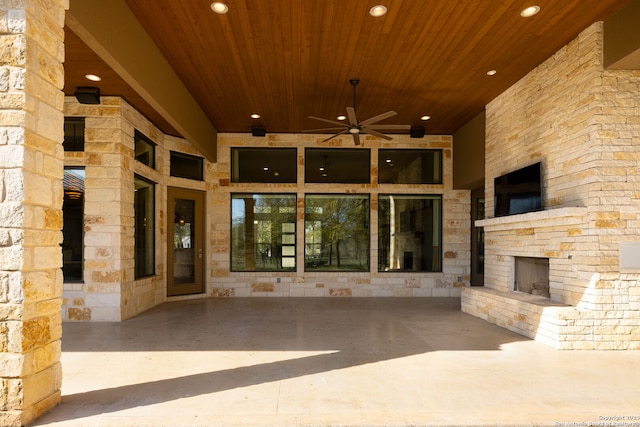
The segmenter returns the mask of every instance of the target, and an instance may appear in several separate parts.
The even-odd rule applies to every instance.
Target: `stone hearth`
[[[581,228],[586,220],[587,208],[561,208],[550,210],[476,221],[477,226],[484,227],[485,237],[485,287],[464,288],[462,295],[462,310],[483,319],[559,349],[585,348],[583,341],[591,341],[593,322],[587,309],[581,307],[571,291],[576,282],[573,272],[573,257],[580,252],[576,250],[575,237],[571,237],[573,231]],[[524,282],[517,273],[528,277],[522,288],[516,288],[516,281]],[[517,260],[523,263],[517,268]]]

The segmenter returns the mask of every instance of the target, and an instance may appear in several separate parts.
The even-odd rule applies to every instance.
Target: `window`
[[[369,271],[369,195],[306,195],[305,200],[305,271]]]
[[[134,136],[135,150],[135,159],[153,169],[155,169],[155,150],[156,144],[143,134],[136,129]]]
[[[170,153],[170,176],[185,178],[202,181],[204,178],[203,159],[199,157],[172,151]]]
[[[438,272],[442,271],[442,226],[441,222],[442,212],[442,197],[438,195],[380,195],[378,205],[378,271],[407,271]]]
[[[296,267],[296,196],[285,194],[232,194],[231,269],[233,271],[295,271]]]
[[[253,182],[254,183],[297,183],[297,150],[294,148],[231,148],[231,154],[232,182],[243,183]]]
[[[62,245],[63,257],[63,275],[66,282],[83,280],[84,216],[85,170],[81,168],[65,168],[63,180],[64,193],[63,210],[63,241]]]
[[[135,279],[155,274],[155,184],[135,174],[134,181],[135,190],[134,205],[135,214],[134,223],[135,256]]]
[[[305,183],[370,183],[370,150],[361,148],[355,149],[325,149],[307,148],[305,151]]]
[[[84,151],[84,141],[85,119],[76,117],[65,117],[64,122],[64,136],[63,145],[64,151],[73,152],[79,152]]]
[[[380,149],[378,153],[378,161],[379,183],[383,184],[387,183],[394,184],[442,184],[442,150],[416,149]]]

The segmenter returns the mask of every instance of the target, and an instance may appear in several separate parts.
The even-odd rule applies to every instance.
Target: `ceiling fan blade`
[[[360,134],[356,133],[351,134],[353,135],[354,143],[356,145],[360,145],[360,142],[359,135]]]
[[[371,134],[371,135],[387,140],[392,140],[393,138],[376,131],[371,129],[372,128],[366,127],[368,128],[364,128],[360,131],[363,133]]]
[[[340,126],[342,127],[330,128],[313,129],[309,130],[303,130],[300,132],[307,133],[318,133],[328,131],[337,131],[345,129],[345,126]]]
[[[322,141],[324,142],[328,141],[336,137],[346,133],[348,132],[348,129],[346,129],[342,131],[338,133],[337,133],[332,136],[325,139]]]
[[[347,112],[347,117],[348,115],[350,125],[356,126],[358,124],[356,116],[355,109],[351,107],[348,107],[346,108]]]
[[[388,112],[372,117],[360,123],[361,126],[365,126],[385,119],[396,115],[397,113],[394,111],[388,111]]]
[[[336,125],[342,126],[346,126],[346,124],[339,122],[322,118],[313,116],[309,116],[310,120],[311,119],[322,121]]]
[[[371,125],[365,126],[366,128],[371,129],[380,129],[399,130],[409,130],[411,127],[411,125],[384,125],[380,124],[382,125]]]

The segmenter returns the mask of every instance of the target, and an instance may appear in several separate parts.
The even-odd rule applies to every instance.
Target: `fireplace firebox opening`
[[[550,298],[549,275],[549,258],[519,257],[515,257],[514,261],[515,267],[514,282],[514,290],[534,295]]]

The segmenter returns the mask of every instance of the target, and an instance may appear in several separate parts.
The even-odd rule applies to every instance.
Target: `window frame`
[[[378,148],[378,185],[443,185],[443,156],[444,154],[442,149],[424,148]],[[406,154],[412,152],[416,152],[416,160],[419,153],[433,153],[434,155],[438,154],[438,163],[434,172],[438,174],[438,177],[433,180],[426,180],[422,179],[418,180],[410,180],[403,182],[394,182],[384,181],[381,179],[384,174],[385,169],[389,167],[389,166],[394,167],[392,160],[391,153],[395,152]],[[424,164],[419,170],[424,174]]]
[[[170,153],[170,157],[169,174],[171,177],[175,177],[194,180],[197,181],[204,181],[204,158],[197,156],[171,150]],[[196,166],[199,173],[196,175],[189,176],[188,174],[176,174],[173,168],[175,156],[189,161],[193,161],[194,170]]]
[[[371,218],[372,215],[371,208],[372,193],[306,193],[304,196],[304,246],[303,251],[304,264],[304,272],[323,273],[369,272],[371,269]],[[307,248],[309,244],[307,240],[308,235],[308,231],[307,225],[311,220],[313,213],[309,214],[309,210],[315,206],[308,203],[309,199],[314,197],[321,198],[339,198],[343,199],[354,198],[358,198],[366,200],[366,207],[365,211],[367,216],[363,226],[367,231],[365,240],[366,244],[365,252],[366,268],[340,268],[340,260],[339,249],[336,247],[336,253],[338,268],[315,268],[310,259]],[[316,262],[316,266],[324,265],[323,261],[322,246],[320,248],[320,256],[312,255]],[[329,265],[333,265],[332,255],[334,242],[330,240],[329,255]],[[335,223],[345,224],[345,221],[336,221]],[[356,258],[359,259],[357,255],[358,250],[356,250]],[[354,231],[354,236],[359,236]],[[322,228],[320,231],[322,237]],[[319,245],[323,245],[322,241]]]
[[[157,239],[156,232],[156,219],[157,207],[156,192],[157,183],[145,177],[138,174],[134,174],[134,262],[134,279],[136,280],[156,275],[156,243]],[[139,212],[138,207],[138,196],[137,192],[140,188],[136,187],[138,181],[148,184],[152,190],[151,195],[152,201],[146,200],[145,205],[149,204],[152,211],[152,215],[146,215],[146,218],[151,218],[151,224],[147,221],[141,221],[138,217]],[[143,263],[140,263],[139,251],[140,247],[138,236],[141,236],[138,232],[138,227],[140,222],[144,223],[144,227],[150,229],[145,234],[144,246],[145,254],[142,258]],[[140,265],[147,266],[143,269]],[[150,237],[150,241],[145,240]]]
[[[378,249],[377,272],[380,273],[443,273],[443,244],[444,224],[443,220],[444,208],[444,198],[442,194],[402,194],[380,193],[378,196]],[[399,268],[395,269],[389,268],[385,269],[381,260],[385,256],[382,251],[385,246],[382,241],[383,236],[388,236],[391,240],[391,229],[387,232],[382,228],[391,221],[384,221],[382,216],[381,209],[383,204],[382,199],[388,197],[396,197],[400,199],[429,200],[436,200],[440,203],[436,215],[438,217],[433,219],[437,221],[438,229],[430,235],[436,238],[438,243],[437,247],[438,265],[436,269],[413,269]],[[409,211],[408,216],[404,214],[405,218],[397,216],[401,223],[398,227],[405,227],[408,221],[409,229],[393,233],[393,235],[397,235],[401,233],[413,234],[413,238],[424,238],[424,234],[425,230],[417,230],[410,225],[417,221]],[[420,247],[421,251],[426,247],[424,243]],[[431,255],[433,261],[434,252]],[[413,267],[413,255],[411,259]],[[403,258],[403,264],[407,261]],[[432,245],[432,249],[437,246]],[[404,220],[405,224],[401,224]]]
[[[64,126],[63,149],[64,152],[85,152],[85,137],[86,121],[85,117],[64,117]],[[67,126],[73,124],[74,126],[73,131],[74,129],[72,141],[67,138]],[[81,124],[82,135],[77,134],[76,131],[77,130],[76,126]],[[78,143],[81,147],[77,147]]]
[[[156,150],[157,144],[152,140],[137,129],[135,129],[134,134],[134,157],[136,161],[152,169],[156,170],[156,156],[157,158]],[[139,143],[143,143],[150,148],[146,151],[145,151],[140,154],[137,154],[138,152]],[[147,152],[151,153],[149,160],[145,162],[140,158]]]
[[[232,192],[230,196],[230,212],[231,226],[229,252],[229,272],[274,272],[293,273],[297,271],[297,233],[297,209],[298,197],[296,193],[264,193],[242,192]],[[270,243],[255,241],[253,245],[269,245],[267,253],[262,250],[254,252],[254,267],[237,268],[235,261],[235,243],[236,237],[235,233],[236,225],[234,221],[234,200],[252,199],[256,201],[256,197],[265,199],[277,197],[291,199],[292,203],[285,205],[291,207],[293,211],[282,215],[290,215],[289,221],[274,222],[280,225],[280,240],[276,236],[275,241],[271,238],[273,230],[269,230]],[[293,224],[293,231],[289,230],[285,231],[282,226],[286,224]],[[281,263],[286,259],[293,261],[293,266],[285,266]],[[285,256],[285,249],[293,246],[293,255],[287,253]],[[259,219],[254,218],[254,225],[260,228]],[[246,266],[247,258],[245,249],[243,262]],[[246,222],[246,211],[242,211],[245,224]],[[282,241],[284,236],[288,236],[286,242]],[[241,244],[246,247],[246,241]],[[261,213],[254,212],[254,216]],[[261,264],[263,268],[257,268]],[[254,207],[258,206],[256,202]]]
[[[372,150],[368,148],[335,148],[313,147],[305,147],[304,152],[304,184],[343,184],[347,185],[360,184],[371,184]],[[324,154],[324,163],[318,163],[318,159],[308,154],[315,151],[338,154],[343,154],[348,153],[352,155],[367,155],[367,177],[360,179],[341,179],[340,174],[336,180],[331,180],[332,163],[336,162],[335,157],[329,160],[329,154]],[[342,173],[355,168],[353,163],[354,159],[347,160],[341,159],[337,159],[338,166],[345,165],[349,166],[336,168]],[[321,178],[312,178],[319,173]],[[317,172],[314,168],[318,168]],[[336,169],[333,163],[334,169]]]
[[[84,283],[84,256],[85,248],[84,237],[85,239],[84,225],[86,192],[85,185],[85,167],[72,166],[68,166],[64,168],[65,178],[68,171],[82,171],[82,183],[81,188],[77,188],[79,196],[69,195],[67,186],[64,189],[63,204],[62,208],[63,218],[63,226],[62,230],[63,238],[62,244],[63,260],[62,270],[65,283]],[[76,246],[70,247],[68,237],[71,230],[69,230],[69,220],[74,217],[70,213],[67,203],[76,198],[80,198],[80,205],[75,207],[80,209],[80,223],[74,231],[80,235],[79,243],[80,260],[69,259],[65,251],[69,249],[76,250]],[[68,263],[76,263],[79,267],[79,277],[69,277],[68,269],[74,267]],[[63,186],[67,180],[63,178]],[[68,187],[72,190],[76,190],[76,188]],[[76,258],[73,253],[71,258]]]
[[[298,154],[296,147],[270,147],[266,148],[258,147],[230,147],[230,156],[231,160],[230,171],[230,182],[235,183],[274,184],[297,184],[297,179]],[[243,167],[240,161],[240,153],[246,153],[251,152],[258,153],[263,152],[261,158],[265,161],[259,166],[263,173],[264,179],[252,179],[249,177],[244,178],[240,176],[242,172]],[[294,157],[291,159],[277,159],[277,153],[286,153]],[[279,168],[277,162],[282,162],[287,168],[278,170]],[[280,171],[286,171],[287,175],[283,175]],[[285,179],[289,174],[292,174],[290,179]]]

